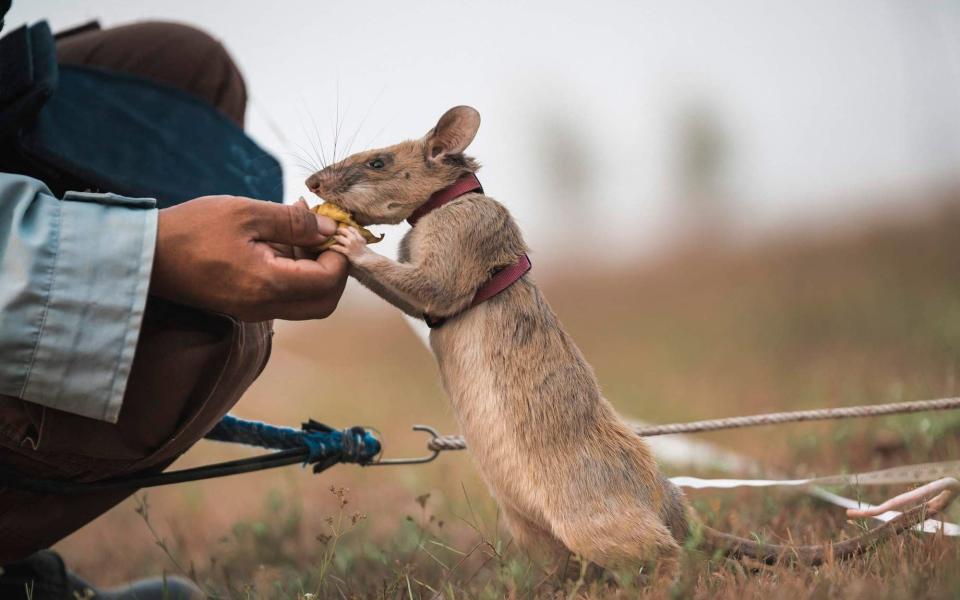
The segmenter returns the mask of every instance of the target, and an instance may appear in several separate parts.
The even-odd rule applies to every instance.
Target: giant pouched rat
[[[489,300],[472,307],[475,292],[499,269],[513,264],[528,251],[520,230],[505,206],[482,193],[467,193],[422,216],[401,241],[398,262],[370,251],[356,230],[341,228],[331,249],[347,256],[353,277],[410,316],[448,319],[432,331],[429,338],[457,419],[479,471],[498,502],[515,541],[527,548],[574,552],[599,565],[639,565],[654,559],[665,576],[675,576],[680,545],[690,534],[691,511],[682,493],[662,475],[645,441],[635,434],[602,396],[592,369],[528,274]],[[449,109],[424,138],[355,154],[310,176],[305,183],[315,194],[350,211],[360,225],[399,223],[416,212],[431,196],[479,169],[477,161],[463,154],[479,129],[480,113],[465,105]],[[758,543],[703,527],[703,536],[709,546],[770,562],[784,556],[817,564],[829,553],[836,557],[852,554],[915,523],[920,507],[859,537],[830,545],[789,547]]]

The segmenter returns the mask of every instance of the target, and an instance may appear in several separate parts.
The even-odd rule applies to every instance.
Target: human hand
[[[159,211],[156,249],[149,293],[169,300],[230,315],[244,321],[258,321],[272,319],[300,320],[326,317],[336,308],[347,278],[347,259],[335,252],[324,252],[317,255],[300,249],[316,247],[337,230],[333,220],[315,215],[302,205],[283,205],[232,196],[207,196]]]

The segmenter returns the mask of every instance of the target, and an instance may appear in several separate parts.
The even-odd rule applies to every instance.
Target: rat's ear
[[[435,127],[424,137],[424,157],[429,162],[440,162],[446,156],[462,153],[474,139],[480,124],[480,113],[470,106],[457,106],[448,110],[440,119]]]

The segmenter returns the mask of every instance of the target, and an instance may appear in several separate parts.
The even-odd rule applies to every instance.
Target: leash
[[[269,454],[186,469],[159,473],[138,473],[89,482],[67,481],[30,477],[0,466],[0,485],[43,493],[76,494],[115,489],[138,489],[234,475],[295,464],[312,465],[314,474],[318,474],[339,463],[352,463],[364,466],[384,466],[428,463],[436,459],[442,451],[465,450],[467,445],[463,436],[441,435],[432,427],[417,424],[412,430],[430,434],[427,447],[430,454],[421,457],[386,459],[382,457],[383,443],[366,428],[358,426],[338,430],[311,419],[297,429],[276,426],[226,415],[204,438],[209,440],[247,445],[277,450]],[[960,397],[931,400],[773,413],[681,423],[636,427],[635,431],[640,437],[699,432],[795,422],[900,414],[960,408]],[[834,485],[882,485],[920,481],[936,475],[960,473],[960,461],[901,467],[876,472],[797,480],[753,480],[678,478],[676,483],[684,487],[709,488]]]
[[[145,488],[201,480],[257,471],[294,464],[311,465],[314,473],[318,474],[339,463],[354,463],[362,466],[412,464],[429,461],[436,457],[436,453],[428,457],[404,459],[381,459],[383,443],[365,428],[357,426],[339,430],[310,419],[299,429],[276,426],[226,415],[204,438],[210,440],[278,450],[269,454],[186,469],[160,473],[140,473],[87,482],[56,480],[30,477],[4,467],[0,467],[0,485],[35,492],[61,494],[81,494],[105,490]],[[436,432],[428,428],[418,428],[431,433],[435,436]]]
[[[634,427],[635,433],[643,437],[687,433],[708,432],[729,429],[798,422],[868,417],[930,411],[950,410],[960,408],[960,398],[953,397],[940,399],[822,409],[792,411],[713,419],[690,422]],[[462,436],[450,435],[438,435],[429,440],[427,448],[435,452],[467,449],[466,441]]]

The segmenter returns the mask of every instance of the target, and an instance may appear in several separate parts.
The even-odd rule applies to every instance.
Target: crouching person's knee
[[[0,470],[36,479],[86,482],[161,471],[206,434],[225,415],[264,368],[269,354],[270,334],[268,323],[241,323],[227,317],[191,309],[151,298],[148,303],[117,423],[100,421],[0,395]],[[109,490],[73,495],[26,491],[0,478],[0,564],[52,545],[134,493],[134,489]]]

